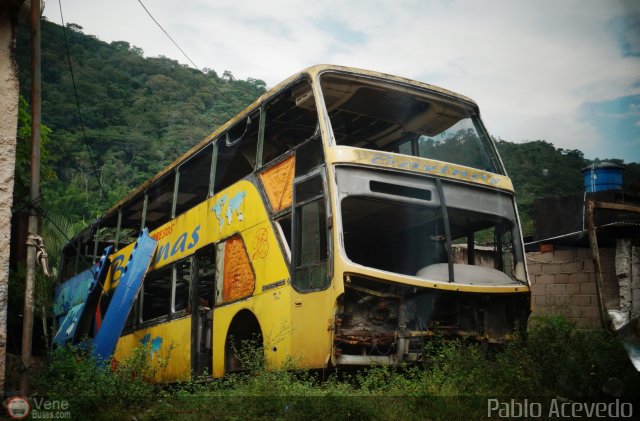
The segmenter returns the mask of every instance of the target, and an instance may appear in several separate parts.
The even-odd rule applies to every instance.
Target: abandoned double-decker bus
[[[113,341],[104,351],[120,362],[140,346],[148,347],[152,360],[163,368],[156,373],[158,381],[179,381],[204,372],[218,377],[242,367],[238,355],[247,339],[254,338],[263,350],[266,363],[275,368],[290,359],[304,368],[418,361],[430,337],[464,336],[490,343],[502,343],[527,325],[530,292],[512,184],[472,100],[445,89],[381,73],[322,64],[305,70],[282,82],[121,201],[104,216],[75,237],[64,249],[54,309],[59,328],[56,343],[75,341],[82,335]],[[132,291],[129,303],[117,295],[126,289]],[[106,324],[117,315],[123,322]]]

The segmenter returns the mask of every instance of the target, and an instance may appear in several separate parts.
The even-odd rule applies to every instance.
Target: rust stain
[[[357,331],[343,332],[335,334],[335,342],[351,345],[390,345],[395,343],[396,337],[395,332],[377,332],[365,330],[361,330]]]

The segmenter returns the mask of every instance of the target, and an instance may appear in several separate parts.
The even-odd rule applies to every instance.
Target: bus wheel
[[[236,315],[229,328],[225,343],[225,373],[235,372],[248,369],[257,369],[261,367],[264,361],[264,352],[263,339],[259,323],[253,314],[247,310],[243,310]]]

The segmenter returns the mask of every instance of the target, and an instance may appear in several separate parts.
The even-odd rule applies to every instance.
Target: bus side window
[[[215,245],[209,245],[198,251],[196,256],[197,262],[197,283],[194,283],[192,287],[196,298],[193,304],[206,307],[213,307],[215,292],[215,276],[216,272],[215,249]]]
[[[143,218],[143,212],[145,197],[143,192],[124,205],[120,212],[121,218],[120,227],[117,234],[118,240],[116,250],[136,241],[141,228],[141,222]]]
[[[69,243],[63,250],[62,254],[61,275],[61,279],[65,280],[72,277],[77,273],[76,262],[76,258],[77,252],[75,247],[73,243]]]
[[[132,332],[137,328],[139,319],[140,311],[140,296],[138,295],[135,300],[133,304],[126,320],[125,325],[122,331],[121,336],[123,336]],[[103,317],[106,313],[107,309],[113,293],[107,295],[103,295],[100,302],[101,313]]]
[[[147,198],[146,213],[144,216],[145,225],[151,231],[169,221],[172,217],[172,207],[175,182],[175,172],[172,172],[154,183],[147,189]]]
[[[178,189],[175,214],[177,216],[185,212],[207,198],[209,190],[209,186],[213,146],[209,145],[180,166],[178,173]]]
[[[296,151],[295,173],[296,177],[309,173],[310,171],[324,163],[324,154],[321,139],[318,132],[316,134],[300,146]]]
[[[315,290],[324,288],[328,285],[329,279],[327,271],[328,253],[328,239],[326,221],[327,217],[325,205],[322,174],[317,174],[296,183],[294,187],[294,226],[292,255],[294,271],[292,283],[299,291]]]
[[[290,261],[291,257],[291,250],[292,233],[292,229],[291,212],[284,215],[276,220],[278,230],[283,238],[284,247],[286,256]]]
[[[315,133],[318,119],[316,109],[315,100],[308,80],[303,80],[286,89],[265,104],[265,117],[264,139],[262,153],[262,164],[267,164],[311,137]]]
[[[243,178],[255,170],[258,140],[260,111],[255,111],[251,115],[228,130],[227,134],[216,141],[217,147],[217,154],[215,174],[215,183],[214,192],[218,192]]]
[[[192,278],[192,265],[191,258],[180,261],[176,265],[176,271],[175,284],[173,290],[173,304],[172,313],[176,313],[187,309],[189,302],[189,291]]]
[[[98,230],[96,235],[97,239],[97,256],[99,260],[106,247],[115,245],[117,236],[118,220],[118,213],[114,213],[100,221],[99,224]]]
[[[155,271],[150,272],[147,274],[143,284],[142,307],[142,321],[147,322],[151,320],[170,315],[171,306],[173,267],[169,266]]]
[[[92,267],[96,260],[95,251],[96,242],[95,242],[97,231],[97,227],[95,225],[84,231],[86,232],[79,238],[78,273],[83,271]]]

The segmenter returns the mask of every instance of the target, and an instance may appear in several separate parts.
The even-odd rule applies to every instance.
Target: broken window
[[[207,199],[211,175],[212,156],[213,146],[208,144],[206,147],[180,166],[178,170],[178,175],[179,179],[175,213],[176,217]]]
[[[505,174],[494,146],[482,124],[475,106],[468,102],[427,90],[422,90],[381,80],[360,78],[344,74],[324,73],[320,79],[326,108],[330,118],[335,144],[375,150],[385,151],[449,162],[501,174]]]
[[[140,313],[140,296],[138,295],[134,301],[125,323],[121,336],[123,336],[130,333],[136,329],[138,325]],[[101,313],[102,315],[106,314],[107,309],[111,298],[113,293],[113,291],[111,294],[102,296],[100,304]]]
[[[292,284],[300,291],[322,289],[328,285],[329,277],[327,272],[328,252],[327,228],[326,223],[327,217],[325,205],[322,173],[318,173],[295,184],[294,188],[295,208],[294,213],[295,227],[293,251],[293,259],[295,272]]]
[[[215,258],[215,245],[209,245],[197,252],[197,283],[194,283],[194,294],[196,294],[196,304],[207,307],[213,307],[214,300],[216,263]]]
[[[256,165],[260,112],[256,111],[245,119],[239,122],[226,133],[227,134],[216,141],[217,149],[217,153],[215,173],[215,187],[214,191],[218,192],[238,181],[253,172]]]
[[[344,243],[347,256],[356,263],[382,270],[414,276],[423,267],[438,263],[447,263],[447,257],[444,224],[440,207],[419,206],[364,197],[347,197],[342,202],[342,215],[344,230]]]
[[[97,251],[100,257],[107,246],[115,246],[117,236],[118,226],[118,214],[114,213],[106,217],[99,221],[98,229],[96,234],[97,240]]]
[[[281,217],[276,220],[276,226],[280,236],[283,240],[284,250],[286,256],[290,261],[291,255],[291,245],[292,237],[291,239],[292,231],[291,214],[290,212],[285,215]]]
[[[135,241],[140,233],[143,216],[143,212],[145,197],[144,193],[140,193],[130,200],[120,209],[121,219],[118,232],[117,250]]]
[[[142,298],[142,322],[146,322],[185,311],[189,306],[189,301],[192,276],[192,258],[187,258],[167,267],[150,272],[146,276],[143,283]]]
[[[147,198],[146,211],[144,219],[146,228],[147,226],[150,232],[172,219],[172,208],[175,183],[175,172],[171,173],[154,182],[146,191]]]
[[[287,88],[265,104],[265,119],[264,138],[262,154],[262,163],[265,164],[280,156],[311,137],[316,130],[317,122],[317,114],[315,102],[311,86],[307,80],[303,80]]]
[[[192,269],[191,258],[183,260],[175,264],[176,270],[175,283],[173,297],[173,306],[172,313],[177,313],[187,309],[189,305],[189,300],[190,284],[192,277]]]
[[[143,283],[142,308],[142,321],[145,322],[167,316],[171,313],[171,294],[173,274],[173,267],[169,266],[161,269],[150,272],[146,275]]]
[[[77,273],[76,260],[77,251],[74,243],[71,242],[67,244],[63,250],[62,255],[60,274],[60,279],[64,280],[72,277]]]
[[[442,183],[442,197],[435,179],[423,177],[400,175],[362,169],[342,167],[336,173],[340,195],[344,197],[341,202],[344,249],[349,259],[355,263],[380,270],[438,281],[483,284],[511,284],[515,281],[525,282],[523,255],[512,196],[494,191],[483,190],[457,183]],[[479,267],[492,269],[487,271]]]

